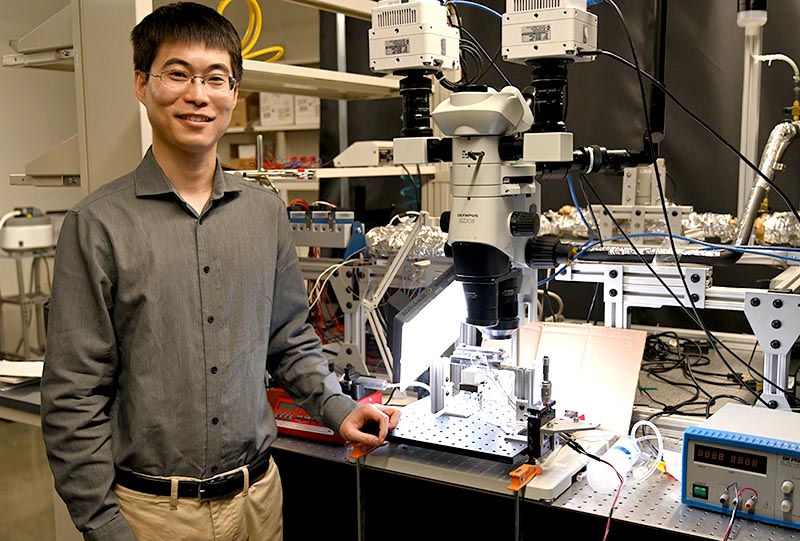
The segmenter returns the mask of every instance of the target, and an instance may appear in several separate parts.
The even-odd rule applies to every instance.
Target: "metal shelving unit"
[[[16,53],[3,56],[3,66],[55,69],[75,72],[78,115],[77,146],[73,140],[58,152],[49,153],[36,161],[36,169],[48,171],[47,185],[53,185],[53,178],[62,179],[62,185],[74,185],[79,182],[87,193],[134,168],[151,142],[147,119],[138,102],[132,98],[130,61],[108,63],[108,58],[130,59],[129,31],[134,25],[153,9],[153,0],[73,0],[69,4],[15,42]],[[253,60],[244,60],[243,91],[274,92],[303,95],[339,100],[388,98],[399,96],[398,78],[365,75]],[[39,183],[34,173],[11,179],[16,184],[34,185]],[[65,154],[74,154],[76,145],[80,166],[80,176],[75,169],[75,159],[64,160]]]
[[[356,74],[331,70],[249,60],[244,60],[244,76],[239,88],[243,91],[276,92],[288,94],[297,94],[337,100],[376,99],[399,97],[399,79],[394,77],[384,77]]]

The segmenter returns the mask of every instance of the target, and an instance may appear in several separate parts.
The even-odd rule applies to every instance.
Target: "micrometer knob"
[[[450,211],[444,211],[440,217],[440,226],[441,230],[445,233],[449,233],[450,217]]]
[[[539,216],[536,213],[523,211],[516,211],[511,213],[509,224],[509,229],[512,236],[517,237],[532,237],[536,236],[539,230],[540,226]]]

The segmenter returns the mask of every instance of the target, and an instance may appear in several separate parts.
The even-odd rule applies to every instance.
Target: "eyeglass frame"
[[[176,90],[165,83],[163,77],[165,74],[177,72],[186,74],[189,78],[186,87],[188,90],[194,83],[194,79],[200,79],[201,83],[204,87],[210,88],[216,90],[214,87],[209,87],[207,84],[207,78],[216,76],[223,77],[227,77],[229,83],[229,87],[225,92],[231,92],[239,85],[239,81],[231,75],[223,74],[213,74],[204,76],[200,75],[192,75],[188,72],[178,69],[172,69],[168,70],[164,70],[159,74],[143,71],[140,72],[152,77],[158,78],[165,87],[172,90]]]

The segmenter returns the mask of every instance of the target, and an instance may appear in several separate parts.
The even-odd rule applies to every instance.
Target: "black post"
[[[654,0],[653,55],[654,66],[652,75],[659,81],[664,83],[665,75],[666,42],[667,32],[667,0]],[[654,160],[659,157],[659,145],[665,137],[665,106],[666,98],[663,92],[652,85],[650,97],[650,109],[649,114],[653,140]]]

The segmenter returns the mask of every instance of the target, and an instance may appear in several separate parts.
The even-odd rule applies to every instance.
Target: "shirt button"
[[[213,316],[209,316],[207,319],[208,323],[210,324],[214,322],[214,318]]]
[[[208,266],[204,266],[203,269],[204,273],[206,273],[206,274],[210,272],[210,267]]]
[[[218,368],[215,366],[210,369],[210,370],[212,374],[216,374],[218,372]]]
[[[212,423],[213,425],[217,425],[219,423],[219,419],[217,417],[213,417],[215,418],[212,418]]]

